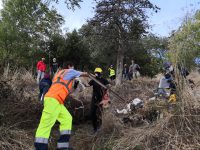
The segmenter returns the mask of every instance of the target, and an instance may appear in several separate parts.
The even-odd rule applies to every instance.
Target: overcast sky
[[[0,9],[2,9],[2,0],[0,0]]]
[[[187,13],[200,8],[200,0],[150,0],[151,2],[161,8],[161,9],[158,13],[151,15],[149,12],[149,22],[151,26],[152,24],[152,28],[151,32],[158,35],[164,36],[168,36],[171,31],[178,28],[180,25],[182,20],[186,14]],[[62,27],[68,29],[68,31],[72,31],[74,29],[78,29],[85,23],[87,19],[93,17],[94,13],[93,7],[95,7],[95,3],[94,0],[82,0],[85,1],[81,3],[81,7],[79,10],[78,8],[73,12],[72,10],[68,10],[63,2],[60,2],[56,7],[59,13],[63,16],[64,16],[65,22],[64,26]],[[2,0],[0,0],[0,8],[2,8]],[[61,0],[59,1],[63,1],[65,0]]]
[[[152,24],[152,30],[150,31],[158,35],[164,36],[168,36],[171,31],[178,28],[180,25],[182,20],[186,14],[187,12],[191,12],[193,10],[200,8],[200,0],[150,0],[151,2],[161,8],[161,9],[158,13],[151,15],[149,12],[149,22],[151,26]],[[84,0],[84,1],[81,5],[81,9],[77,9],[73,12],[74,11],[67,10],[64,3],[60,3],[57,7],[59,12],[63,15],[66,21],[64,27],[69,29],[70,31],[74,29],[74,28],[78,29],[79,28],[86,22],[87,18],[91,18],[94,14],[94,10],[91,8],[95,6],[94,0]]]

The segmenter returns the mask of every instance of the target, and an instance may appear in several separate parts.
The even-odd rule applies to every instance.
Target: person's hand
[[[109,83],[110,84],[106,85],[107,89],[108,89],[112,87],[113,86]]]
[[[86,72],[82,72],[81,75],[83,77],[89,77],[89,74]]]

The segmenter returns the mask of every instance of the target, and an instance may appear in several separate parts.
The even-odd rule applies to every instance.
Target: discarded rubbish
[[[134,101],[133,99],[131,104],[133,104],[130,106],[133,106],[133,109],[142,108],[144,104],[144,103],[141,99],[137,98],[134,99]]]
[[[149,98],[149,101],[153,101],[156,100],[156,97],[151,97],[153,98]]]
[[[116,110],[118,114],[127,114],[132,111],[137,110],[135,109],[142,108],[144,104],[144,103],[141,99],[137,98],[135,98],[135,99],[131,101],[131,102],[126,105],[126,108],[125,108],[121,110],[118,109]]]

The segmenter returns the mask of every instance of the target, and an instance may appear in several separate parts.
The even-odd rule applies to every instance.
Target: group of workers
[[[39,83],[44,77],[47,67],[46,66],[45,59],[43,56],[42,60],[38,61],[37,66],[37,82],[39,85]],[[54,76],[54,74],[58,71],[60,67],[55,57],[54,59],[53,57],[53,61],[50,66],[50,75],[53,76]],[[115,80],[116,76],[116,72],[113,66],[114,65],[110,65],[110,67],[108,69],[109,73],[109,77],[111,81]]]
[[[76,79],[80,77],[89,77],[89,74],[86,72],[81,72],[74,69],[74,65],[70,62],[63,64],[62,69],[58,64],[55,57],[53,60],[50,71],[50,75],[45,73],[46,69],[45,58],[41,58],[43,59],[37,63],[37,82],[39,85],[40,92],[39,97],[40,101],[43,101],[44,107],[38,128],[37,129],[35,137],[35,146],[36,150],[48,150],[48,140],[50,135],[51,129],[57,120],[60,124],[60,137],[57,143],[57,150],[69,150],[73,149],[69,147],[69,143],[70,137],[72,130],[72,117],[71,115],[64,105],[65,100],[69,95],[73,95],[73,93],[77,87]],[[108,90],[104,88],[99,84],[95,80],[97,80],[104,85],[108,87],[110,86],[109,81],[102,76],[102,69],[99,67],[94,70],[95,79],[91,79],[87,85],[83,86],[88,87],[93,86],[93,91],[91,105],[91,116],[94,133],[99,131],[102,123],[103,99]],[[160,93],[165,92],[163,89],[170,89],[169,98],[169,102],[176,102],[176,85],[173,79],[175,78],[174,69],[171,63],[165,63],[164,66],[165,74],[160,80],[159,87]],[[132,60],[130,65],[128,68],[127,64],[124,64],[123,73],[123,78],[130,80],[139,76],[140,66]],[[108,70],[111,83],[116,77],[116,72],[112,64]],[[181,75],[185,78],[189,73],[186,68],[179,68]],[[50,76],[54,76],[52,81]]]
[[[43,102],[44,106],[41,117],[39,125],[36,132],[35,139],[35,143],[34,143],[36,150],[48,150],[48,140],[50,135],[51,129],[57,120],[60,124],[59,128],[60,132],[60,137],[57,143],[57,150],[69,150],[73,149],[69,147],[69,142],[72,131],[72,117],[71,115],[64,105],[65,100],[69,95],[73,95],[73,92],[77,89],[77,84],[75,84],[76,79],[80,77],[89,77],[89,74],[86,72],[81,72],[74,69],[74,65],[69,62],[63,64],[62,68],[58,66],[56,59],[53,59],[53,64],[51,70],[51,74],[55,75],[51,81],[50,74],[45,74],[46,66],[44,57],[42,60],[38,62],[37,66],[38,72],[37,81],[39,85],[40,90],[39,99]],[[109,81],[103,77],[101,68],[97,67],[94,71],[95,79],[91,79],[85,87],[93,86],[93,91],[91,105],[91,116],[94,133],[96,133],[100,130],[102,122],[102,113],[103,109],[102,102],[105,95],[108,91],[107,89],[102,87],[98,82],[108,87],[110,86]],[[170,95],[170,99],[175,102],[176,98],[176,86],[173,79],[174,77],[174,70],[172,64],[166,64],[165,67],[165,73],[159,84],[159,89],[170,88],[171,90]],[[131,80],[133,78],[137,78],[140,70],[140,66],[132,61],[132,63],[128,68],[126,64],[124,65],[123,74],[124,78]],[[111,81],[115,80],[115,71],[112,65],[108,69],[110,73],[109,76]],[[186,70],[181,69],[181,73],[186,76],[188,75]],[[97,82],[95,80],[99,80]]]
[[[136,79],[140,76],[140,72],[139,72],[141,68],[140,67],[138,64],[137,65],[133,59],[131,62],[131,66],[130,64],[129,68],[127,64],[124,64],[123,70],[122,75],[123,73],[123,77],[126,81],[128,79],[129,80]]]
[[[69,95],[73,96],[73,93],[77,87],[75,84],[75,80],[80,77],[89,77],[88,72],[81,72],[74,69],[74,65],[70,62],[63,64],[62,68],[56,69],[58,70],[53,70],[54,76],[52,82],[49,74],[45,74],[46,66],[44,62],[45,59],[42,59],[37,65],[38,72],[37,81],[39,85],[40,90],[39,99],[43,102],[44,106],[41,117],[39,125],[36,132],[34,145],[36,150],[48,150],[48,140],[50,135],[51,129],[57,120],[60,124],[59,128],[60,132],[60,137],[57,142],[57,150],[69,150],[73,149],[69,147],[69,142],[72,129],[72,117],[71,115],[64,105],[65,101]],[[84,85],[87,87],[92,86],[93,90],[91,106],[91,116],[94,133],[98,132],[101,126],[102,122],[102,113],[103,109],[102,105],[102,101],[104,97],[107,92],[107,89],[101,87],[98,83],[91,79],[87,85]],[[99,67],[94,70],[95,77],[95,81],[96,79],[104,85],[109,86],[109,81],[102,76],[102,69]],[[109,67],[111,74],[110,78],[114,79],[116,78],[112,76],[116,74],[112,66]]]
[[[171,103],[175,103],[176,101],[176,85],[174,79],[175,78],[174,69],[171,63],[170,62],[166,62],[166,64],[165,62],[163,67],[164,71],[164,75],[161,78],[159,83],[157,94],[160,95],[164,96],[165,97],[169,97],[169,98],[168,102]],[[165,91],[168,90],[169,92]]]
[[[37,66],[37,82],[39,85],[39,83],[44,77],[47,67],[46,66],[45,59],[43,56],[42,60],[38,61]],[[50,66],[50,75],[52,75],[52,76],[59,70],[59,66],[56,60],[56,58],[53,58],[53,61]]]
[[[129,66],[126,64],[124,64],[122,72],[122,75],[123,79],[128,80],[136,79],[140,76],[140,72],[139,72],[141,68],[140,67],[138,64],[137,65],[133,59],[131,62],[131,65]],[[113,67],[113,66],[112,64],[108,70],[109,70],[109,76],[111,81],[115,80],[116,76],[115,71]]]
[[[140,72],[139,72],[141,68],[140,67],[138,64],[137,65],[133,59],[131,62],[131,65],[129,66],[126,64],[124,64],[122,73],[123,77],[123,79],[128,80],[136,79],[140,76]],[[47,68],[45,62],[45,58],[41,58],[43,59],[37,63],[37,82],[39,85],[39,82],[43,79]],[[57,62],[56,58],[53,58],[53,61],[50,66],[50,76],[54,76],[54,74],[58,71],[60,66],[59,65]],[[113,65],[109,65],[111,66],[108,68],[109,73],[109,77],[111,81],[111,82],[115,80],[116,76],[116,72]]]
[[[175,73],[174,68],[172,64],[173,63],[167,62],[165,62],[163,66],[163,68],[165,71],[164,76],[163,74],[163,78],[162,76],[159,83],[158,92],[157,90],[158,94],[165,95],[170,98],[169,99],[168,102],[171,103],[175,103],[176,101],[176,90]],[[187,79],[187,77],[189,74],[189,72],[187,68],[182,66],[179,64],[177,68],[179,73],[182,77],[186,79],[191,86],[192,89],[195,84],[194,81],[190,79]],[[167,89],[169,89],[169,93],[166,92]]]

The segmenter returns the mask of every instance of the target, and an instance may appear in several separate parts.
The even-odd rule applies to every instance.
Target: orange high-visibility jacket
[[[67,96],[71,93],[73,80],[65,80],[63,79],[65,74],[69,71],[68,69],[65,69],[61,70],[57,73],[53,79],[52,84],[52,85],[49,90],[46,94],[45,97],[49,97],[57,99],[59,102],[59,103],[63,104]]]

